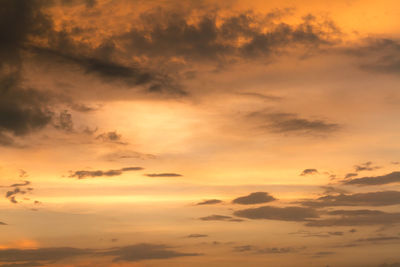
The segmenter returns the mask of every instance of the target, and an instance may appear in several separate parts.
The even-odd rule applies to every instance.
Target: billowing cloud
[[[312,208],[296,207],[284,207],[282,208],[280,207],[264,206],[262,207],[254,208],[235,211],[234,214],[235,216],[244,218],[253,219],[277,220],[286,221],[306,221],[313,218],[318,218],[319,216],[318,212]]]
[[[375,185],[381,185],[393,183],[399,183],[400,181],[400,172],[396,171],[385,175],[380,176],[364,177],[350,180],[346,181],[343,181],[343,184],[348,185],[358,185],[362,186]]]
[[[396,191],[382,191],[378,192],[358,193],[351,194],[329,195],[323,196],[317,199],[313,200],[305,200],[300,202],[303,206],[316,207],[316,208],[320,207],[343,206],[380,206],[393,205],[400,204],[400,192]]]
[[[76,171],[71,173],[68,177],[73,178],[82,179],[100,177],[109,177],[122,175],[124,172],[131,171],[139,171],[144,169],[141,167],[125,167],[125,168],[114,170],[106,170],[108,171],[97,170],[93,171],[83,170]]]
[[[265,192],[255,192],[246,196],[240,197],[237,198],[232,201],[232,203],[237,204],[249,205],[252,204],[257,204],[270,202],[276,200],[273,196],[269,195],[269,193]]]
[[[210,205],[222,203],[222,201],[217,199],[208,199],[210,200],[205,200],[196,204],[197,205]]]

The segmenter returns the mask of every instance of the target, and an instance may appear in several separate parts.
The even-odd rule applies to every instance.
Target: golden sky
[[[399,89],[400,75],[400,9],[397,1],[349,0],[330,1],[158,0],[1,0],[0,6],[0,182],[0,267],[37,266],[147,266],[165,266],[378,267],[398,267],[400,243],[400,94]]]

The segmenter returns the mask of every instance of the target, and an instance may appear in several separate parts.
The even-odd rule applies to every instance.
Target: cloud
[[[366,177],[359,178],[346,181],[343,181],[343,184],[348,185],[358,185],[362,186],[375,185],[381,185],[393,183],[399,183],[400,181],[400,172],[396,171],[385,175],[380,176]]]
[[[27,262],[25,263],[20,263],[4,264],[0,265],[0,267],[35,267],[44,266],[44,265],[37,262]]]
[[[109,142],[121,144],[127,144],[121,141],[121,135],[116,132],[117,131],[111,131],[113,132],[108,132],[100,134],[96,137],[96,140],[100,140],[104,142]]]
[[[0,222],[0,225],[8,225],[6,223],[2,222]]]
[[[197,205],[210,205],[222,203],[222,201],[217,199],[208,199],[210,200],[205,200],[196,204]]]
[[[191,234],[185,237],[190,238],[199,238],[208,237],[208,235],[202,234]]]
[[[376,166],[372,166],[373,163],[370,161],[363,163],[359,165],[355,165],[355,170],[356,172],[365,171],[372,171],[380,168],[382,167]]]
[[[56,119],[54,126],[58,129],[67,132],[72,132],[74,127],[72,119],[72,115],[67,111],[69,110],[63,110]]]
[[[322,189],[324,190],[323,194],[325,195],[338,194],[345,194],[349,193],[348,191],[343,189],[331,186],[321,186],[321,190]]]
[[[10,185],[10,187],[11,187],[26,186],[31,184],[31,182],[29,181],[24,181],[23,183],[15,184]]]
[[[175,173],[154,173],[150,174],[145,174],[145,176],[152,177],[179,177],[183,176],[183,175]]]
[[[318,170],[316,169],[305,169],[305,171],[304,169],[300,175],[301,176],[311,175],[318,174]]]
[[[208,216],[199,218],[200,220],[207,221],[223,221],[240,222],[244,220],[234,218],[230,216],[218,215],[212,215]]]
[[[121,169],[115,170],[102,171],[102,170],[91,171],[83,170],[76,171],[70,174],[68,177],[73,178],[82,179],[100,177],[109,177],[122,175],[124,172],[131,171],[136,171],[143,170],[143,168],[141,167],[126,167]]]
[[[333,215],[335,217],[318,220],[310,221],[306,223],[306,226],[315,227],[321,227],[344,226],[354,226],[377,225],[387,225],[396,224],[400,223],[400,213],[389,213],[381,211],[375,210],[336,210],[334,211],[328,212],[329,215]]]
[[[345,175],[345,179],[351,178],[359,175],[356,173],[349,173]]]
[[[396,191],[381,191],[379,192],[358,193],[352,194],[326,195],[314,200],[309,200],[299,201],[302,205],[316,208],[336,206],[380,206],[393,205],[400,204],[400,192]]]
[[[155,259],[165,259],[189,256],[196,256],[201,255],[196,253],[185,253],[176,251],[165,245],[153,244],[137,244],[134,245],[104,249],[86,249],[67,247],[57,247],[28,249],[4,249],[0,250],[0,262],[14,264],[26,264],[26,266],[33,262],[45,265],[63,260],[84,256],[97,257],[107,257],[111,256],[113,262],[121,262],[119,261],[131,262]]]
[[[294,248],[290,247],[285,247],[281,248],[277,247],[261,248],[255,246],[249,245],[244,245],[242,246],[235,246],[233,249],[234,252],[252,252],[258,254],[284,254],[297,252],[299,249]]]
[[[115,161],[127,159],[141,159],[143,160],[154,159],[158,158],[154,155],[152,154],[147,154],[129,150],[121,150],[123,151],[118,151],[106,154],[100,158],[109,161]]]
[[[234,214],[235,216],[249,219],[261,219],[270,220],[293,221],[306,221],[313,218],[318,218],[319,214],[313,208],[295,207],[282,207],[284,208],[268,206],[264,206],[262,207],[254,208],[235,211]]]
[[[247,117],[252,120],[258,123],[260,129],[264,129],[271,132],[283,134],[293,134],[316,135],[323,135],[330,134],[337,131],[340,128],[338,124],[334,123],[327,122],[323,120],[315,120],[303,118],[299,117],[297,114],[289,113],[270,113],[263,111],[256,112],[250,113]]]
[[[277,200],[272,196],[268,194],[270,193],[264,192],[255,192],[246,196],[240,197],[237,198],[232,201],[232,203],[237,204],[241,204],[245,205],[254,204],[264,203],[271,202],[275,200]]]

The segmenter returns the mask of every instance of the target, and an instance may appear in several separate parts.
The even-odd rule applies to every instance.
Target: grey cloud
[[[237,198],[232,201],[232,203],[237,204],[249,205],[252,204],[266,203],[269,202],[276,200],[273,196],[269,195],[269,193],[265,192],[255,192],[246,196],[240,197]]]
[[[345,179],[351,178],[359,175],[356,173],[349,173],[345,175]]]
[[[293,134],[316,135],[323,135],[332,133],[337,131],[340,127],[337,123],[332,123],[317,119],[317,120],[302,118],[296,114],[290,113],[270,113],[263,111],[256,112],[250,113],[247,117],[259,124],[259,128],[267,130],[271,132],[283,134]]]
[[[377,225],[387,225],[396,224],[400,223],[400,213],[389,213],[381,211],[373,210],[339,210],[337,211],[332,211],[327,214],[331,215],[335,215],[335,217],[318,220],[310,221],[306,223],[306,226],[317,227],[345,226],[354,226]]]
[[[25,263],[18,263],[4,264],[0,265],[0,267],[35,267],[44,266],[44,265],[37,262],[27,262]]]
[[[400,204],[400,192],[396,191],[381,191],[379,192],[358,193],[352,194],[326,195],[314,200],[307,200],[298,202],[305,206],[320,208],[320,207],[343,206],[380,206],[393,205]]]
[[[96,257],[109,256],[113,257],[113,262],[118,262],[122,261],[131,262],[154,259],[165,259],[188,256],[196,256],[201,254],[193,253],[185,253],[176,251],[171,249],[166,245],[152,244],[137,244],[132,246],[117,247],[99,250],[95,249],[85,249],[66,247],[43,248],[31,249],[6,249],[0,250],[0,262],[15,264],[28,264],[32,262],[35,262],[46,265],[66,259],[74,258],[84,256]]]
[[[199,238],[208,237],[208,235],[202,234],[191,234],[185,237],[190,238]]]
[[[373,166],[371,161],[369,161],[364,163],[363,163],[359,165],[355,165],[355,170],[356,172],[365,171],[372,171],[380,168],[382,167],[377,166]]]
[[[101,171],[103,170],[90,171],[84,170],[76,171],[70,174],[68,177],[73,178],[82,179],[100,177],[104,177],[102,176],[109,177],[122,175],[124,172],[131,171],[136,171],[143,170],[143,168],[141,167],[126,167],[124,168],[115,170]]]
[[[254,208],[235,211],[234,214],[235,216],[244,218],[253,219],[279,220],[284,221],[306,221],[313,218],[318,218],[319,214],[313,208],[295,207],[282,207],[284,208],[268,206],[264,206],[262,207]]]
[[[173,173],[154,173],[150,174],[145,174],[146,176],[151,177],[179,177],[183,176],[181,174]]]
[[[56,120],[54,124],[55,128],[59,129],[66,132],[72,132],[74,127],[73,125],[72,116],[68,111],[69,110],[63,110],[59,115],[56,119],[55,117]]]
[[[321,186],[321,190],[322,189],[324,190],[323,194],[325,195],[338,194],[345,194],[349,193],[348,191],[343,189],[331,186]]]
[[[210,205],[222,203],[222,201],[217,199],[208,199],[210,200],[205,200],[196,204],[197,205]]]
[[[108,132],[100,134],[95,138],[98,140],[100,140],[104,142],[112,142],[122,144],[127,144],[123,142],[121,142],[121,135],[116,132],[117,131],[111,131],[113,132]]]
[[[118,151],[109,153],[102,156],[101,159],[103,159],[109,161],[115,161],[127,159],[141,159],[143,160],[154,159],[158,158],[154,155],[152,154],[147,154],[129,150],[124,150],[122,151]]]
[[[281,248],[277,247],[261,248],[255,246],[249,245],[245,245],[243,246],[237,246],[233,248],[234,252],[252,252],[258,254],[282,254],[293,253],[298,251],[298,249],[290,247],[285,247]]]
[[[400,172],[396,171],[385,175],[380,176],[366,177],[359,178],[346,181],[343,181],[343,184],[348,185],[358,185],[362,186],[373,185],[381,185],[393,183],[399,183],[400,181]]]
[[[10,185],[10,187],[11,187],[26,186],[31,184],[31,182],[29,181],[24,181],[23,183],[19,183]]]
[[[301,176],[311,175],[318,174],[318,170],[316,169],[305,169],[305,171],[304,169],[300,175]]]
[[[207,221],[223,221],[240,222],[244,220],[234,218],[230,216],[218,215],[212,215],[208,216],[199,218],[200,220]]]

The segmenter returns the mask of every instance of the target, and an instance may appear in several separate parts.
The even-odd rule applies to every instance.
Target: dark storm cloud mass
[[[340,129],[339,125],[335,123],[326,122],[326,121],[317,119],[317,120],[306,119],[300,117],[296,114],[290,113],[270,113],[263,111],[259,111],[248,114],[247,118],[251,119],[258,123],[260,128],[271,132],[285,134],[293,134],[316,135],[324,135],[333,133]]]
[[[343,181],[343,184],[348,185],[356,185],[365,186],[372,185],[381,185],[393,183],[399,183],[400,181],[400,172],[396,171],[385,175],[380,176],[366,177],[359,178],[345,181]]]
[[[243,220],[231,217],[232,216],[218,215],[212,215],[208,216],[199,218],[200,220],[207,221],[226,221],[235,222],[239,222],[243,221]]]
[[[14,1],[0,1],[0,56],[1,60],[0,65],[0,144],[4,146],[10,146],[14,145],[14,139],[5,133],[9,133],[18,136],[22,136],[34,131],[42,128],[50,123],[52,114],[48,106],[48,98],[42,93],[31,88],[23,88],[21,84],[21,72],[22,56],[21,49],[30,37],[34,37],[39,38],[45,34],[51,25],[50,20],[40,11],[41,1],[29,1],[18,0]]]
[[[311,175],[318,174],[318,170],[316,169],[305,169],[305,171],[304,169],[300,175],[301,176]]]
[[[116,247],[102,250],[90,249],[85,249],[66,247],[27,249],[4,249],[0,250],[0,262],[10,264],[27,264],[34,262],[38,264],[48,265],[48,264],[60,261],[84,256],[87,257],[93,257],[112,256],[114,262],[119,262],[123,261],[127,262],[131,262],[154,259],[165,259],[188,256],[196,256],[201,255],[196,253],[185,253],[176,251],[171,249],[166,245],[152,244],[137,244],[132,246]]]
[[[232,201],[232,203],[237,204],[249,205],[252,204],[266,203],[269,202],[276,200],[273,196],[269,195],[269,193],[265,192],[255,192],[246,196],[240,197],[237,198]]]
[[[150,174],[145,174],[145,176],[152,177],[179,177],[183,176],[181,174],[173,173],[154,173]]]
[[[296,25],[290,25],[279,20],[282,12],[278,10],[275,14],[271,13],[264,16],[259,16],[251,12],[247,12],[227,17],[220,16],[214,13],[201,16],[195,24],[189,22],[190,14],[158,10],[142,14],[138,25],[146,25],[145,28],[133,27],[130,31],[120,36],[122,40],[131,51],[144,54],[148,56],[168,58],[175,57],[182,57],[188,60],[223,60],[228,57],[242,57],[246,58],[260,56],[271,56],[286,48],[300,46],[317,49],[318,46],[332,44],[337,40],[340,34],[336,26],[331,22],[326,21],[322,22],[310,15],[303,18],[302,22]],[[247,40],[238,46],[240,40]]]
[[[209,205],[218,204],[222,203],[222,201],[217,199],[208,199],[210,200],[205,200],[201,202],[195,204],[198,205]]]
[[[253,219],[279,220],[284,221],[306,221],[314,218],[318,218],[319,216],[318,212],[312,208],[296,207],[282,207],[284,208],[268,206],[264,206],[262,207],[254,208],[235,211],[234,214],[235,216],[244,218]]]
[[[341,206],[383,206],[400,204],[400,192],[396,191],[381,191],[379,192],[357,193],[353,194],[349,194],[329,195],[323,196],[315,200],[306,200],[298,202],[305,206],[313,207],[318,208],[322,207]]]
[[[124,172],[131,171],[136,171],[143,170],[143,168],[141,167],[127,167],[121,169],[104,171],[100,170],[92,171],[84,170],[76,171],[70,174],[68,177],[73,178],[82,179],[100,177],[109,177],[122,175]]]

